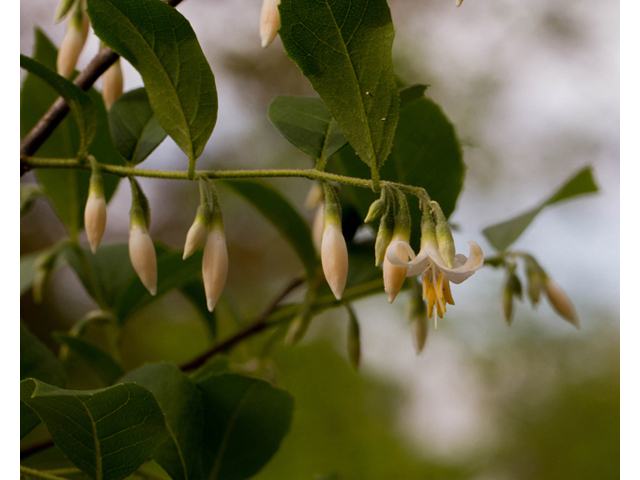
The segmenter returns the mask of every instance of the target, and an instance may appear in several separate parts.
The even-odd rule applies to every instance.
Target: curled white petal
[[[348,254],[345,239],[339,227],[329,223],[325,228],[322,236],[321,255],[322,264],[325,277],[337,300],[341,300],[346,283],[348,271]]]
[[[260,22],[260,34],[262,47],[265,48],[270,45],[275,38],[280,25],[280,19],[278,7],[280,0],[264,0],[262,6]]]
[[[157,266],[155,249],[152,241],[147,231],[139,226],[135,225],[130,229],[129,246],[129,251],[132,264],[142,283],[149,291],[151,295],[155,295],[157,290]]]
[[[223,290],[226,281],[228,269],[228,257],[224,230],[218,226],[214,226],[208,234],[206,243],[204,249],[202,269],[208,310],[212,312]]]
[[[470,241],[472,242],[468,242],[470,246],[470,254],[468,258],[463,255],[456,255],[456,262],[454,262],[454,268],[449,268],[441,257],[433,259],[439,270],[443,272],[449,281],[455,284],[460,284],[482,267],[483,263],[483,253],[481,248],[477,243]]]

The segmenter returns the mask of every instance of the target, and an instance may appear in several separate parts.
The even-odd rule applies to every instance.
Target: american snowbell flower
[[[104,233],[106,225],[107,212],[103,186],[102,176],[96,171],[91,174],[88,198],[85,206],[84,217],[85,229],[87,237],[92,253],[95,253],[100,243]]]
[[[280,25],[280,19],[278,7],[280,0],[263,0],[260,22],[260,34],[262,47],[265,48],[269,46],[275,38]]]
[[[221,218],[214,220],[209,230],[205,244],[203,257],[202,270],[208,309],[212,312],[220,297],[226,282],[228,267],[228,256],[224,229]]]
[[[78,5],[69,19],[66,32],[61,43],[57,59],[57,72],[63,77],[68,78],[72,75],[87,38],[89,27],[89,19],[78,1]]]
[[[406,240],[396,240],[391,242],[384,260],[397,267],[407,269],[407,276],[421,275],[423,298],[427,300],[427,317],[431,318],[434,313],[434,305],[437,314],[441,319],[446,311],[446,304],[455,304],[451,294],[450,283],[460,284],[482,267],[483,263],[483,253],[479,245],[474,242],[469,242],[470,248],[470,253],[469,257],[454,252],[453,260],[449,263],[444,257],[450,253],[448,234],[442,233],[442,242],[436,233],[437,229],[428,207],[425,207],[422,223],[421,251],[416,255]],[[431,202],[437,217],[444,219],[437,203]],[[447,253],[443,256],[442,245]]]
[[[325,182],[324,228],[322,237],[321,252],[321,261],[325,277],[336,299],[341,300],[346,283],[348,271],[348,254],[345,240],[342,231],[340,206],[337,195],[331,186]]]
[[[103,86],[102,93],[105,104],[107,110],[109,110],[116,101],[123,93],[123,76],[120,59],[118,59],[114,64],[109,67],[103,75]]]

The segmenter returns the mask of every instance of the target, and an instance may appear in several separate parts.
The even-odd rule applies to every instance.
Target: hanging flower
[[[204,250],[202,268],[203,277],[208,310],[213,311],[217,302],[221,295],[227,278],[228,266],[228,257],[224,229],[220,220],[213,224],[208,232]]]
[[[479,245],[474,242],[469,242],[470,248],[469,258],[461,254],[455,255],[453,264],[450,268],[440,252],[437,243],[430,241],[423,242],[422,248],[417,256],[406,241],[396,240],[390,244],[385,257],[385,262],[398,267],[405,267],[407,271],[406,276],[422,275],[422,282],[423,298],[427,300],[427,317],[431,318],[435,305],[437,314],[441,319],[446,310],[446,304],[455,305],[450,288],[450,283],[461,284],[483,266],[483,253]],[[406,257],[412,259],[407,262]]]

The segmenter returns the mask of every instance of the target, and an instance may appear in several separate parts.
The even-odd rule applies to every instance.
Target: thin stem
[[[21,465],[20,468],[20,473],[28,475],[32,477],[48,480],[67,480],[67,479],[41,471],[29,468]]]
[[[188,371],[196,369],[203,365],[209,358],[230,348],[245,338],[249,337],[264,330],[268,325],[266,322],[268,318],[274,311],[282,300],[292,291],[304,282],[304,278],[295,278],[288,283],[283,289],[269,304],[255,320],[247,325],[225,340],[216,344],[210,349],[196,358],[187,363],[180,366],[181,370]]]
[[[48,474],[55,475],[62,475],[75,474],[82,473],[78,468],[72,467],[68,467],[70,468],[61,468],[57,469],[45,470],[43,472]]]
[[[20,147],[20,156],[33,155],[39,148],[49,137],[66,116],[69,112],[69,108],[63,98],[59,97],[49,109],[24,138],[21,142]],[[74,83],[83,90],[87,91],[108,68],[119,59],[119,55],[109,48],[104,46],[91,61],[87,67],[75,78]],[[183,0],[168,0],[167,3],[175,8]],[[21,175],[29,170],[29,166],[21,161]]]
[[[306,178],[312,180],[325,180],[367,189],[373,188],[373,181],[359,178],[319,171],[315,169],[262,169],[258,170],[198,171],[197,174],[212,179],[231,179],[289,177]],[[99,164],[101,172],[122,177],[134,176],[152,178],[182,180],[188,180],[188,172],[175,171],[147,170],[108,164]],[[90,170],[91,166],[73,159],[22,157],[22,162],[29,168],[51,168],[85,170]],[[395,182],[382,181],[380,185],[388,185],[422,198],[426,193],[423,188],[403,184]]]

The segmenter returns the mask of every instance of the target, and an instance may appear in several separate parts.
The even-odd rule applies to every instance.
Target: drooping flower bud
[[[157,265],[155,249],[146,227],[140,223],[132,220],[131,224],[129,240],[129,251],[132,264],[138,276],[151,295],[155,295],[157,290]]]
[[[94,254],[99,246],[105,230],[107,217],[106,202],[104,195],[103,181],[101,175],[96,168],[91,174],[88,198],[85,206],[84,217],[85,229],[91,250]]]
[[[383,260],[393,235],[394,225],[394,216],[393,201],[389,201],[387,205],[386,211],[380,221],[375,243],[375,265],[378,266]]]
[[[209,311],[213,311],[222,293],[227,278],[228,266],[228,256],[224,229],[221,218],[215,220],[209,231],[204,249],[202,269],[207,305]]]
[[[452,267],[455,257],[455,246],[452,234],[447,221],[438,203],[432,200],[431,204],[436,221],[436,235],[439,249],[443,258],[449,267]]]
[[[206,238],[211,216],[209,205],[200,205],[198,208],[197,214],[195,219],[187,234],[184,250],[183,260],[191,256]]]
[[[123,93],[123,76],[120,59],[119,59],[107,69],[103,75],[103,85],[102,94],[105,104],[106,109],[109,110],[112,106]]]
[[[395,249],[394,254],[403,262],[409,262],[409,254],[405,248],[399,242],[409,243],[410,239],[411,222],[409,208],[405,196],[400,192],[396,192],[397,207],[395,213],[393,235],[390,243],[387,249]],[[400,291],[407,274],[408,267],[395,265],[390,262],[388,252],[384,255],[383,270],[383,278],[385,291],[388,295],[389,304],[393,302]]]
[[[325,277],[336,299],[340,300],[346,284],[348,269],[348,254],[345,240],[342,231],[340,206],[337,195],[332,186],[325,182],[324,230],[323,230],[321,250],[321,261]]]
[[[562,317],[577,328],[580,328],[580,323],[574,308],[568,296],[548,277],[547,277],[544,284],[545,291],[550,302],[555,311]]]
[[[278,7],[280,0],[263,0],[260,22],[260,34],[262,47],[265,48],[269,46],[275,38],[280,25],[280,19]]]
[[[57,59],[57,71],[61,76],[68,78],[72,75],[87,38],[89,27],[89,20],[87,15],[81,7],[81,2],[78,2],[74,11],[67,24],[67,29],[60,46]]]
[[[427,323],[427,310],[426,305],[422,298],[421,286],[414,280],[412,280],[413,287],[411,297],[408,306],[408,317],[411,322],[411,326],[414,344],[417,354],[421,353],[426,343],[428,330]]]
[[[460,7],[462,4],[464,0],[456,0],[456,7]]]
[[[376,219],[382,215],[386,212],[387,202],[387,189],[382,187],[381,197],[372,203],[369,208],[367,215],[364,221],[366,224]]]
[[[527,279],[527,292],[533,307],[536,307],[539,301],[541,293],[544,289],[546,274],[535,259],[530,255],[524,255]]]
[[[347,305],[349,316],[349,320],[347,340],[347,351],[349,360],[353,368],[357,371],[359,368],[361,357],[361,352],[360,329],[359,323],[351,307]]]
[[[512,269],[508,275],[507,281],[502,293],[502,309],[504,317],[508,325],[511,325],[513,317],[513,303],[514,297],[522,298],[522,286],[520,280]]]
[[[152,295],[155,295],[157,290],[157,265],[155,248],[148,232],[149,222],[150,216],[148,202],[141,188],[136,180],[130,177],[130,181],[132,194],[132,204],[130,212],[130,225],[129,248],[130,258],[135,271],[143,284]]]

